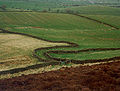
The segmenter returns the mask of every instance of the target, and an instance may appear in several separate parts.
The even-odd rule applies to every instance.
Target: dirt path
[[[0,91],[120,91],[120,62],[112,62],[114,63],[109,63],[97,65],[89,66],[83,66],[68,68],[63,68],[59,70],[55,71],[52,71],[40,74],[37,74],[25,76],[24,75],[20,77],[11,78],[11,79],[0,80]]]

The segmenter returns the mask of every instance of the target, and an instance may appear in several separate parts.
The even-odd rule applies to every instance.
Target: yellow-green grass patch
[[[8,74],[0,75],[0,79],[5,79],[8,78],[6,79],[16,77],[24,75],[35,74],[44,73],[45,72],[58,70],[64,67],[73,67],[74,68],[80,66],[88,66],[97,65],[101,64],[101,65],[105,63],[110,63],[115,61],[116,62],[120,61],[120,60],[112,60],[108,62],[102,62],[92,63],[80,64],[76,64],[70,63],[66,65],[58,65],[52,66],[52,65],[40,68],[27,70],[25,71],[12,74]],[[64,70],[64,69],[63,68],[63,70]]]
[[[14,68],[24,67],[38,63],[37,59],[35,59],[32,55],[32,54],[35,48],[36,50],[36,48],[49,47],[63,45],[68,45],[64,43],[53,43],[41,40],[40,40],[26,36],[14,34],[6,34],[2,33],[1,35],[0,33],[0,64],[1,62],[0,67],[0,71],[13,69]]]

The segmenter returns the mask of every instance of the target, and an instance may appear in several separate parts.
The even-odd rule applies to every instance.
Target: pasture
[[[116,5],[120,5],[120,2],[117,0],[112,1],[114,0],[101,0],[103,1],[97,0],[91,0],[93,1],[85,0],[74,0],[76,1],[72,0],[33,0],[35,1],[31,0],[0,0],[0,6],[5,5],[9,11],[10,9],[14,10],[16,9],[23,10],[31,10],[46,11],[51,11],[56,8],[56,9],[59,8],[69,8],[74,7],[76,8],[78,6],[95,5],[102,5],[100,4],[105,5],[111,5],[115,6]],[[89,10],[91,11],[91,9],[89,9],[87,10],[89,14]],[[87,13],[86,10],[84,11]],[[82,8],[81,10],[83,11]]]
[[[38,62],[37,59],[34,58],[32,52],[33,54],[34,49],[38,48],[47,47],[55,46],[60,45],[67,45],[63,43],[54,43],[48,42],[41,40],[35,39],[30,37],[14,34],[5,34],[1,33],[0,36],[0,71],[8,70],[22,67],[26,67],[32,65],[34,65],[38,63],[42,63],[43,62]]]
[[[7,32],[18,33],[26,34],[30,36],[24,36],[25,35],[0,33],[0,46],[0,62],[3,63],[1,67],[1,71],[4,71],[12,69],[21,68],[28,67],[26,66],[41,64],[52,61],[58,62],[63,61],[63,62],[73,60],[72,63],[78,63],[85,62],[85,60],[96,60],[100,62],[101,62],[102,59],[107,59],[115,57],[119,57],[120,53],[120,46],[119,48],[120,40],[120,33],[119,29],[114,28],[116,27],[120,28],[119,25],[120,25],[119,21],[115,21],[119,19],[119,16],[112,15],[108,18],[107,15],[101,15],[81,14],[84,16],[103,22],[107,23],[106,24],[98,22],[82,17],[76,15],[68,14],[47,13],[33,12],[0,12],[0,28]],[[41,69],[29,69],[23,72],[19,72],[14,75],[15,76],[19,76],[22,74],[26,74],[37,73],[42,72]],[[39,57],[40,59],[38,60],[32,56],[32,54],[36,48],[40,48],[39,49],[35,51],[35,55]],[[1,75],[1,78],[5,78],[8,76],[6,75]],[[30,35],[36,37],[41,39],[31,38]],[[56,65],[56,69],[61,67],[57,66]],[[48,67],[50,70],[52,66]],[[111,27],[110,25],[114,26],[115,27]],[[9,76],[12,77],[13,75]],[[114,9],[113,12],[115,12]],[[112,19],[114,18],[115,20]]]
[[[61,8],[56,8],[51,11],[52,13],[52,11],[55,12],[58,10],[60,11],[58,12],[71,12],[79,14],[93,15],[112,15],[119,16],[120,14],[120,8],[115,8],[106,6],[102,6],[101,4],[101,6],[93,5],[89,5],[87,6],[81,6],[75,7]]]
[[[112,15],[87,15],[87,17],[101,21],[112,25],[116,27],[120,28],[120,16],[115,16],[114,14]],[[85,16],[86,16],[86,15],[85,14]]]
[[[120,0],[0,0],[0,91],[39,91],[86,91],[120,91],[120,7]]]
[[[35,1],[31,0],[33,1],[29,0],[30,1],[26,0],[11,0],[13,1],[6,0],[0,0],[0,7],[2,5],[6,5],[7,8],[12,9],[16,9],[14,8],[18,9],[31,10],[46,11],[50,11],[51,9],[58,8],[62,8],[71,7],[73,5],[86,5],[91,4],[87,1],[83,1],[83,0],[78,1],[66,0],[33,0]]]
[[[0,27],[7,28],[16,28],[18,29],[19,27],[28,27],[29,30],[29,27],[35,27],[39,29],[41,29],[45,28],[46,30],[49,29],[54,29],[65,30],[82,29],[103,29],[101,28],[106,29],[110,28],[105,26],[106,25],[98,24],[95,22],[90,21],[86,19],[74,16],[75,15],[63,14],[47,13],[31,12],[3,12],[5,13],[0,13],[0,19],[1,19],[0,23],[1,23]],[[88,25],[87,27],[85,26]],[[20,29],[23,30],[24,30],[24,29]],[[28,28],[24,28],[26,29]]]
[[[5,21],[2,21],[4,29],[9,29],[10,31],[22,33],[33,35],[47,40],[56,41],[66,41],[78,44],[79,46],[80,47],[72,48],[65,48],[65,50],[75,50],[93,48],[119,48],[119,31],[116,30],[109,26],[92,21],[78,16],[66,14],[62,14],[44,13],[35,13],[37,12],[31,13],[10,13],[6,12],[1,14],[1,19]],[[61,48],[58,49],[62,50]],[[54,19],[52,18],[53,16],[54,18]],[[116,35],[117,33],[117,37]],[[50,50],[52,50],[51,48]],[[13,19],[14,18],[16,19]]]

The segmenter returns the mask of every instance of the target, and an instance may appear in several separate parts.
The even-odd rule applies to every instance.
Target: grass
[[[94,15],[114,15],[119,16],[120,14],[120,8],[116,8],[105,6],[98,6],[94,5],[91,5],[87,6],[81,6],[77,7],[63,8],[58,8],[53,10],[53,12],[55,12],[59,9],[60,12],[66,12],[68,10],[79,13],[80,14],[84,14],[91,15],[89,14]]]
[[[1,33],[0,36],[0,63],[3,63],[1,64],[0,65],[0,71],[13,69],[14,68],[25,67],[31,65],[33,65],[37,63],[43,63],[41,62],[37,62],[37,59],[33,58],[32,54],[34,49],[42,47],[49,47],[59,45],[67,45],[63,43],[53,43],[40,40],[25,36],[13,34],[5,34]]]
[[[4,79],[8,78],[6,79],[19,76],[33,74],[44,73],[45,72],[58,70],[63,67],[72,67],[70,66],[75,67],[80,65],[72,64],[68,64],[66,65],[57,65],[53,66],[51,65],[46,67],[34,69],[28,70],[21,72],[20,72],[13,74],[9,74],[5,75],[7,74],[3,75],[0,75],[0,79]],[[89,64],[88,63],[88,65],[89,65]]]
[[[65,48],[49,49],[50,50],[78,50],[92,48],[119,48],[120,31],[111,28],[111,27],[86,19],[77,16],[66,14],[40,13],[33,12],[29,13],[20,13],[14,12],[16,13],[12,13],[4,12],[6,13],[1,13],[1,27],[5,28],[3,29],[8,29],[11,31],[23,33],[36,36],[45,39],[55,41],[66,41],[78,44],[80,46],[78,47]],[[49,50],[43,50],[37,52],[38,55],[43,58],[46,59],[43,54],[45,52]],[[104,51],[102,55],[104,55],[106,54]],[[112,51],[111,54],[109,57],[112,57]],[[98,60],[100,58],[102,58],[98,56]],[[86,61],[88,59],[90,59],[86,57]],[[119,52],[117,50],[118,54],[119,56]],[[78,57],[79,60],[79,55]],[[76,54],[78,55],[80,54]]]
[[[46,49],[37,51],[37,55],[41,57],[43,59],[52,60],[44,56],[44,53],[48,51],[62,50],[63,51],[74,51],[91,48],[119,48],[120,42],[120,31],[112,28],[103,24],[98,23],[78,16],[67,14],[46,13],[32,12],[0,12],[0,28],[2,28],[10,31],[22,33],[31,35],[44,39],[54,41],[66,41],[78,44],[80,46],[76,47],[62,48],[58,48]],[[5,62],[4,64],[0,64],[0,67],[1,71],[5,70],[14,69],[20,67],[24,67],[35,64],[41,63],[36,60],[32,57],[32,53],[34,49],[42,47],[51,47],[57,45],[65,45],[67,44],[62,44],[58,43],[58,44],[39,40],[24,36],[20,37],[22,35],[16,35],[14,36],[19,36],[18,38],[14,38],[11,34],[0,34],[0,62]],[[49,53],[52,57],[69,59],[69,60],[73,59],[82,61],[92,59],[100,59],[109,58],[117,56],[120,56],[120,51],[118,50],[114,50],[116,51],[93,51],[85,52],[74,54],[57,54]],[[119,20],[119,16],[111,15],[107,17],[109,15],[92,15],[84,14],[85,16],[100,20],[101,21],[105,22],[114,26],[119,27],[120,23],[120,22],[115,20]],[[6,78],[12,77],[19,76],[23,74],[28,75],[26,74],[40,73],[44,71],[52,69],[53,67],[48,67],[47,69],[43,68],[39,69],[29,70],[22,72],[21,72],[14,74],[0,75],[0,78]],[[8,49],[10,50],[3,50],[5,49],[9,48]],[[57,68],[60,68],[63,66],[61,66]],[[115,11],[113,10],[113,12],[117,12]]]
[[[4,12],[0,13],[0,19],[3,21],[0,21],[1,24],[0,27],[8,27],[12,28],[17,27],[22,27],[26,26],[39,27],[47,29],[49,28],[50,30],[50,28],[55,29],[60,29],[58,30],[62,29],[63,31],[63,29],[67,30],[78,29],[95,29],[93,28],[99,29],[103,28],[104,29],[108,29],[108,27],[105,27],[105,26],[101,24],[97,24],[96,22],[93,22],[83,18],[77,17],[73,15],[63,14],[58,14],[50,13],[52,14],[46,13],[38,13],[34,12],[30,13],[32,12],[27,13],[26,11],[26,13],[22,12],[23,13],[19,12],[20,13],[15,12],[13,13],[5,12],[3,13]],[[87,27],[85,26],[88,25]],[[54,20],[53,18],[54,16]]]
[[[120,21],[120,16],[110,15],[87,15],[87,17],[91,17],[90,18],[98,20],[104,22],[108,24],[110,24],[116,27],[120,28],[120,23],[119,19]],[[85,16],[86,16],[86,15],[85,14]]]
[[[55,34],[54,33],[55,32],[51,31],[50,32],[54,32],[53,33],[53,34],[48,36],[50,37],[48,38],[52,40],[58,41],[63,40],[79,44],[79,47],[75,48],[76,47],[67,48],[63,48],[51,49],[48,50],[77,50],[92,48],[119,48],[119,37],[120,35],[118,33],[120,32],[116,30],[115,32],[115,30],[109,31],[95,30],[89,31],[75,30],[73,31],[72,29],[71,31],[69,30],[70,31],[66,33],[61,31],[60,31]],[[42,51],[38,51],[38,56],[39,54],[41,58],[42,56],[44,59],[43,54],[46,51],[49,51],[47,50],[43,50]],[[47,31],[48,34],[49,32],[50,31]],[[47,37],[49,37],[47,36],[46,39],[48,39]],[[80,31],[81,31],[83,32],[81,33]],[[105,54],[104,52],[103,55]],[[57,35],[58,34],[60,35]]]
[[[70,59],[75,60],[83,60],[81,61],[88,60],[101,59],[113,58],[112,57],[120,56],[120,50],[115,50],[117,51],[101,51],[95,52],[97,51],[91,52],[86,52],[74,54],[58,54],[52,53],[50,54],[52,57],[65,59],[72,60]]]
[[[30,1],[24,0],[0,0],[0,7],[1,5],[5,5],[8,7],[6,8],[11,8],[13,10],[17,8],[18,9],[37,10],[41,11],[45,10],[49,11],[49,7],[50,9],[51,10],[57,8],[70,8],[74,6],[75,8],[75,5],[83,6],[84,5],[96,5],[95,3],[99,3],[102,1],[98,0],[94,0],[95,4],[94,2],[94,4],[92,3],[88,0],[74,0],[76,1],[72,0],[31,0],[33,1],[29,0]],[[120,3],[118,3],[118,0],[113,0],[115,1],[111,0],[102,0],[103,4],[104,6],[104,4],[109,5],[120,5]],[[88,8],[90,11],[92,10]],[[83,11],[82,8],[81,9],[83,12],[84,10]],[[92,1],[93,3],[93,0]],[[83,8],[84,9],[86,8]]]
[[[82,5],[86,5],[89,3],[82,0],[80,1],[65,0],[37,0],[31,1],[21,0],[23,1],[15,0],[11,0],[13,1],[8,0],[2,1],[4,0],[0,0],[0,5],[5,5],[9,8],[13,8],[26,9],[34,10],[38,10],[42,11],[43,10],[47,10],[48,12],[49,8],[53,9],[54,8],[60,8],[71,7],[72,3],[73,5],[76,4]],[[64,6],[67,5],[69,6]]]

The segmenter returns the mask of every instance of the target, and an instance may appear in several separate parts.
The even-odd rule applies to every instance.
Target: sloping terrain
[[[9,34],[1,33],[0,36],[0,71],[9,70],[15,68],[24,67],[32,65],[37,63],[37,61],[32,55],[34,54],[32,54],[34,50],[34,49],[38,48],[47,47],[55,46],[66,45],[65,43],[53,43],[41,40],[40,40],[26,36],[14,34]]]
[[[89,1],[85,1],[81,0],[77,1],[79,0],[76,1],[70,0],[0,0],[0,6],[5,5],[6,5],[7,9],[8,8],[16,9],[14,8],[21,9],[26,9],[35,10],[48,11],[54,8],[69,7],[71,7],[71,5],[85,5],[90,4]]]
[[[14,31],[18,29],[21,30],[20,32],[23,30],[26,30],[31,29],[31,30],[36,28],[40,30],[45,30],[54,29],[59,31],[62,30],[75,30],[79,29],[83,30],[87,29],[85,30],[100,29],[107,29],[112,28],[107,26],[106,26],[102,24],[99,24],[97,23],[84,18],[73,16],[75,15],[65,14],[49,13],[32,12],[0,12],[1,17],[0,18],[1,19],[0,23],[1,23],[0,27],[4,29],[8,28],[8,30],[12,30]],[[21,27],[23,28],[21,29],[19,28]],[[25,28],[22,27],[27,27]]]
[[[98,61],[100,62],[106,59],[109,61],[109,58],[119,58],[120,49],[119,46],[119,34],[120,34],[118,30],[114,25],[112,26],[106,22],[107,23],[105,23],[101,21],[94,20],[90,18],[84,17],[82,17],[78,15],[62,14],[50,13],[29,12],[1,12],[1,23],[0,27],[6,30],[3,32],[25,34],[39,38],[41,38],[47,41],[65,43],[71,44],[69,46],[61,47],[53,47],[43,48],[39,48],[35,50],[35,54],[40,61],[43,61],[48,62],[52,60],[59,61],[63,61],[67,62],[67,61],[75,63],[79,63],[94,62]],[[75,57],[71,58],[72,56],[70,55],[74,54],[74,56],[77,52],[77,54]],[[120,23],[116,23],[117,27]],[[55,53],[55,55],[51,55],[51,53]],[[90,53],[90,55],[86,55],[86,53]],[[108,54],[105,53],[108,52]]]
[[[47,72],[41,74],[37,74],[25,76],[24,75],[20,77],[11,78],[11,79],[0,80],[0,91],[120,91],[120,62],[111,62],[113,63],[108,63],[100,65],[87,66],[83,66],[68,68],[63,68],[57,71],[53,71]]]
[[[58,9],[60,13],[61,12],[72,13],[83,14],[91,15],[89,14],[94,15],[114,15],[119,16],[120,14],[120,8],[116,8],[105,6],[91,5],[87,6],[81,6],[75,7],[61,8],[57,8],[52,10],[52,11],[57,12]]]
[[[31,65],[28,60],[29,60],[28,56],[25,56],[16,63],[17,64],[19,64],[20,68],[16,68],[15,64],[10,65],[8,64],[10,63],[14,63],[18,58],[15,60],[13,60],[14,58],[7,60],[7,63],[4,63],[5,60],[2,61],[1,65],[5,66],[4,70],[0,71],[1,77],[2,78],[19,76],[22,74],[27,74],[40,73],[45,71],[47,70],[42,70],[39,68],[43,67],[50,66],[54,67],[54,65],[65,65],[69,63],[81,64],[88,63],[102,62],[107,61],[107,62],[114,59],[120,59],[119,54],[120,54],[120,50],[119,46],[120,42],[120,31],[118,31],[118,29],[115,25],[119,25],[119,23],[114,23],[116,24],[114,25],[109,24],[109,22],[105,22],[98,20],[90,18],[85,17],[82,17],[78,15],[66,14],[47,13],[33,12],[0,12],[1,16],[0,19],[1,19],[0,23],[1,23],[0,27],[2,28],[2,32],[5,33],[24,35],[38,39],[41,39],[49,42],[56,43],[66,43],[70,45],[54,46],[44,47],[42,46],[38,47],[39,43],[37,42],[31,42],[31,40],[19,38],[22,40],[16,39],[20,41],[19,42],[15,41],[16,42],[12,41],[6,43],[2,45],[7,45],[11,46],[12,44],[16,44],[14,49],[15,51],[15,48],[19,49],[24,48],[18,52],[14,54],[20,53],[24,54],[26,51],[29,55],[29,57],[32,57],[32,53],[35,55],[33,56],[37,58],[43,63],[40,63],[37,61]],[[22,61],[27,60],[27,62],[23,66],[19,61],[24,62]],[[24,40],[28,41],[29,42],[24,42]],[[23,50],[23,53],[19,52]],[[21,45],[24,43],[26,45]],[[10,57],[8,56],[9,52],[6,56]],[[32,45],[32,44],[32,43],[36,45]],[[18,56],[21,57],[21,55]],[[7,53],[6,51],[5,54]]]
[[[120,47],[120,41],[119,20],[116,24],[116,21],[112,21],[113,17],[117,20],[119,19],[119,9],[114,8],[114,9],[109,8],[105,8],[103,13],[101,8],[99,12],[95,11],[95,13],[98,14],[101,12],[106,15],[111,13],[112,16],[106,19],[101,18],[105,16],[101,15],[100,14],[100,18],[95,18],[99,16],[88,16],[92,13],[89,11],[89,15],[61,14],[51,13],[29,12],[0,12],[0,26],[1,30],[0,37],[0,78],[5,80],[0,80],[0,91],[60,91],[85,91],[83,90],[92,91],[119,91],[120,89]],[[74,68],[75,64],[80,64],[79,67]],[[96,62],[101,65],[94,65]],[[108,10],[111,12],[104,13]],[[70,67],[72,68],[62,68],[63,67]],[[35,58],[39,59],[39,63]],[[100,63],[105,62],[105,65]],[[34,75],[28,75],[32,73]],[[10,79],[4,79],[9,77]],[[89,65],[93,65],[94,66],[87,66]],[[52,70],[58,70],[56,71],[51,71]],[[114,11],[116,13],[113,15]],[[15,77],[20,76],[22,77]],[[96,8],[92,7],[90,8]],[[45,72],[49,71],[51,72]]]
[[[119,0],[101,0],[103,1],[99,0],[0,0],[0,6],[4,5],[8,8],[12,9],[13,10],[18,9],[23,10],[21,9],[32,10],[37,10],[46,11],[50,11],[55,8],[69,8],[74,6],[74,7],[86,5],[120,5],[120,4]]]
[[[116,27],[120,28],[120,23],[119,19],[120,21],[120,16],[115,16],[114,14],[112,15],[84,15],[90,18],[95,19],[101,21],[105,23],[107,23]]]

